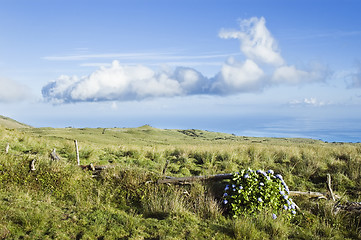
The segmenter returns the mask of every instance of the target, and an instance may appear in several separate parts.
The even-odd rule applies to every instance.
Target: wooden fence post
[[[80,165],[80,162],[79,153],[77,140],[74,140],[76,151],[77,165]]]
[[[163,177],[165,177],[166,172],[169,162],[169,160],[166,160],[165,166],[164,166],[162,174],[163,174]]]
[[[331,178],[330,174],[327,174],[327,183],[328,189],[330,193],[332,200],[335,201],[335,197],[332,190],[331,185]]]
[[[36,170],[35,165],[36,159],[34,159],[30,162],[29,166],[30,170],[29,172],[34,171]]]
[[[8,153],[10,145],[9,147],[9,143],[8,142],[5,150],[6,155]]]

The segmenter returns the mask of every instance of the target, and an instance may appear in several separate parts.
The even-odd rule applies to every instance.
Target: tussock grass
[[[207,175],[235,172],[242,168],[271,169],[283,175],[291,190],[298,190],[326,192],[326,175],[331,173],[334,192],[343,197],[342,201],[360,201],[361,185],[361,144],[345,144],[327,143],[310,139],[285,139],[238,137],[233,135],[196,130],[161,130],[146,126],[134,129],[81,129],[24,128],[18,129],[8,129],[0,126],[0,239],[185,239],[249,239],[361,239],[360,215],[340,213],[332,214],[333,205],[327,202],[298,198],[294,199],[303,212],[290,222],[280,216],[273,220],[267,212],[252,216],[243,216],[238,219],[232,219],[223,208],[221,201],[225,182],[179,186],[157,185],[157,179],[161,178],[167,159],[166,175],[175,176]],[[78,139],[81,164],[108,165],[113,167],[103,170],[97,178],[92,177],[92,173],[76,166],[74,139]],[[55,148],[62,160],[54,162],[50,159],[49,154]],[[30,172],[29,165],[34,158],[36,170]],[[4,153],[7,142],[10,146],[9,153]]]

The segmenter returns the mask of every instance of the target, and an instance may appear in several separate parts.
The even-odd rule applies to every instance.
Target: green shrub
[[[230,182],[230,184],[225,187],[224,199],[223,203],[227,206],[235,218],[241,215],[254,214],[264,210],[269,210],[273,212],[272,217],[277,219],[277,214],[282,213],[288,214],[290,216],[296,214],[296,206],[292,199],[288,197],[289,190],[281,175],[274,175],[274,173],[271,169],[267,173],[261,170],[254,171],[250,169],[246,170],[243,170],[234,174]]]

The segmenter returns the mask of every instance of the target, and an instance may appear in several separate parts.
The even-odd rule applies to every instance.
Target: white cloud
[[[219,34],[220,37],[226,39],[231,38],[235,38],[240,40],[241,44],[240,48],[247,58],[258,62],[275,65],[276,66],[282,65],[284,61],[281,55],[276,42],[267,28],[265,19],[263,18],[251,17],[253,18],[242,20],[240,24],[241,31],[232,31],[222,30]]]
[[[328,69],[320,65],[315,65],[308,71],[298,69],[294,66],[293,65],[289,66],[285,65],[279,67],[275,69],[272,76],[271,81],[275,83],[289,84],[294,85],[304,83],[309,83],[313,82],[322,81],[325,79],[328,74]]]
[[[262,89],[262,82],[264,75],[263,70],[252,60],[248,59],[242,63],[236,61],[231,57],[223,66],[212,88],[215,91],[219,91],[223,94],[227,94],[237,92],[242,92],[257,91]]]
[[[105,64],[98,70],[85,77],[71,76],[64,75],[44,86],[42,90],[43,96],[46,100],[56,103],[86,101],[110,101],[139,100],[147,98],[167,97],[202,94],[217,95],[226,95],[249,92],[259,92],[268,87],[276,85],[294,85],[324,80],[328,73],[327,69],[320,65],[314,65],[306,69],[299,69],[293,65],[288,65],[282,57],[279,49],[275,40],[266,26],[266,22],[264,18],[254,17],[240,21],[240,31],[230,31],[222,30],[219,35],[222,39],[234,38],[239,40],[241,53],[247,58],[241,62],[233,57],[229,57],[216,75],[212,78],[207,78],[195,69],[187,67],[164,67],[158,72],[144,65],[122,65],[116,60],[111,65]],[[187,60],[206,59],[225,57],[225,55],[216,53],[193,56],[185,56],[168,54],[140,53],[129,53],[127,54],[101,54],[58,57],[47,57],[48,60],[81,60],[93,58],[108,58],[113,57],[127,61],[136,59],[165,61]],[[97,63],[88,66],[97,66]]]
[[[81,61],[95,59],[114,59],[130,61],[134,61],[138,60],[143,61],[145,60],[150,61],[162,61],[189,60],[216,59],[223,58],[234,55],[239,55],[239,53],[207,53],[196,55],[183,55],[176,52],[131,52],[127,53],[115,53],[93,54],[75,54],[59,56],[46,56],[42,58],[49,61]]]
[[[324,101],[320,101],[317,99],[313,97],[309,98],[305,98],[302,100],[293,100],[288,103],[291,105],[297,106],[295,105],[310,106],[318,107],[323,106],[331,104],[329,103]]]
[[[176,96],[199,92],[200,85],[206,78],[202,76],[199,72],[189,68],[177,68],[173,70],[166,69],[156,72],[149,68],[141,65],[133,66],[128,66],[120,65],[118,61],[113,61],[110,68],[103,67],[88,76],[80,78],[76,76],[71,77],[67,76],[62,76],[56,80],[51,82],[44,86],[42,92],[45,99],[55,103],[85,101],[97,101],[120,100],[140,99],[156,97],[163,97]]]
[[[29,88],[19,83],[18,82],[3,78],[0,77],[0,102],[4,102],[8,103],[9,102],[17,102],[22,101],[28,99],[31,95]]]

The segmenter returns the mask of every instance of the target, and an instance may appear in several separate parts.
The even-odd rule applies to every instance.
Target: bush
[[[234,174],[229,184],[225,188],[224,198],[223,202],[236,219],[239,215],[255,214],[261,211],[268,210],[273,213],[271,217],[276,218],[278,214],[283,213],[291,217],[296,214],[296,205],[288,195],[289,194],[289,190],[281,175],[275,175],[272,170],[267,171],[267,173],[261,170],[254,171],[254,170],[249,169],[247,170],[243,170]]]

